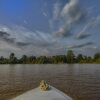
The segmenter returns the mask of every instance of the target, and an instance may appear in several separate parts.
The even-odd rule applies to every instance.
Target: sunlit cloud
[[[53,16],[52,23],[54,23],[55,22],[56,24],[55,20],[59,21],[56,23],[60,26],[58,26],[58,30],[56,30],[55,34],[62,37],[67,37],[71,35],[72,35],[71,32],[72,29],[73,31],[73,25],[76,26],[79,24],[77,23],[83,23],[81,22],[85,21],[87,15],[86,15],[85,11],[82,10],[80,5],[79,4],[79,0],[71,0],[68,2],[63,6],[61,6],[61,3],[57,2],[54,6]]]

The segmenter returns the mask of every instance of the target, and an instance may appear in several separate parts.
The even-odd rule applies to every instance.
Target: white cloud
[[[43,12],[43,14],[46,18],[48,16],[46,12]]]
[[[70,0],[69,3],[66,4],[63,9],[61,13],[62,17],[64,17],[66,21],[66,17],[69,19],[67,21],[70,23],[76,22],[80,20],[81,17],[83,17],[83,12],[79,6],[79,0]]]
[[[30,54],[34,53],[32,54],[36,55],[49,54],[50,50],[50,48],[53,48],[57,42],[58,41],[57,38],[55,38],[52,34],[46,33],[39,31],[37,31],[33,32],[29,30],[24,27],[15,25],[9,27],[7,26],[0,26],[0,31],[2,32],[6,32],[4,33],[0,33],[3,34],[9,34],[6,38],[1,40],[0,43],[1,44],[0,47],[3,53],[3,50],[6,50],[6,52],[8,51],[9,53],[9,51],[13,52],[14,50],[14,52],[18,51],[19,53],[19,51],[23,54]],[[13,42],[10,40],[14,39]]]
[[[62,5],[58,2],[54,4],[53,14],[53,18],[50,22],[50,25],[57,28],[56,31],[57,32],[53,32],[57,35],[63,37],[67,37],[71,35],[72,35],[71,32],[73,30],[73,26],[74,27],[78,25],[77,23],[83,23],[83,20],[85,20],[86,15],[85,17],[85,12],[82,10],[80,5],[79,4],[79,0],[69,0],[69,2],[67,2],[64,6],[60,6]],[[57,23],[57,25],[55,24],[53,23]],[[57,21],[57,22],[55,21],[56,19]]]
[[[61,3],[60,2],[56,2],[54,5],[53,15],[53,19],[56,20],[58,20],[60,16],[61,10]]]

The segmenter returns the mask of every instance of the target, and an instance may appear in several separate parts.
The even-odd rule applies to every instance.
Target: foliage
[[[83,54],[78,54],[76,57],[74,53],[72,50],[68,50],[67,53],[67,55],[58,55],[50,57],[43,56],[37,57],[33,56],[27,57],[29,56],[24,55],[20,58],[18,59],[15,55],[14,53],[11,53],[9,57],[10,58],[4,58],[2,55],[0,58],[0,64],[59,64],[70,63],[68,64],[77,63],[96,63],[100,64],[100,53],[96,53],[93,57],[87,56],[81,55]]]
[[[67,53],[67,63],[75,63],[75,56],[72,50],[69,50]]]

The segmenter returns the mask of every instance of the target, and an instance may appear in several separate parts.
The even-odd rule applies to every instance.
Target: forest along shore
[[[77,63],[75,64],[80,63],[85,63],[83,64],[87,63],[91,63],[100,64],[100,53],[96,53],[93,57],[89,56],[85,56],[81,54],[75,55],[73,51],[72,50],[68,50],[66,55],[62,55],[50,56],[46,57],[48,56],[40,56],[38,57],[34,56],[30,56],[24,55],[20,58],[17,58],[14,53],[11,53],[9,57],[8,58],[4,58],[2,55],[0,58],[0,64],[63,64],[67,63],[71,64],[75,63],[73,64]]]

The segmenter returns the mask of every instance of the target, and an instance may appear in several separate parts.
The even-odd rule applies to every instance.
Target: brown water
[[[34,88],[38,86],[40,81],[43,79],[53,86],[64,92],[70,96],[75,100],[100,100],[100,65],[79,65],[65,65],[67,64],[62,65],[58,65],[54,64],[56,65],[0,65],[0,100],[9,100],[14,97],[29,90]]]

